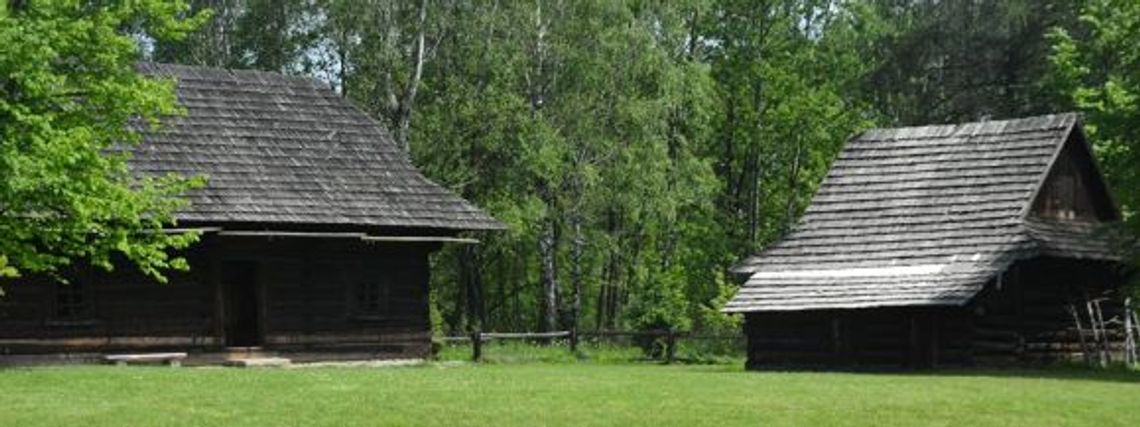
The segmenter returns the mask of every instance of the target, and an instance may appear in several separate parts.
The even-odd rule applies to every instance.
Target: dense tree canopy
[[[1053,51],[1050,58],[1053,69],[1046,83],[1061,99],[1058,104],[1067,105],[1084,113],[1086,120],[1086,132],[1089,133],[1110,185],[1115,191],[1117,202],[1121,204],[1128,228],[1134,231],[1124,244],[1125,248],[1135,248],[1136,237],[1140,235],[1140,217],[1135,214],[1140,205],[1140,47],[1136,42],[1140,37],[1140,5],[1130,1],[1108,0],[1089,1],[1079,16],[1080,24],[1071,28],[1059,27],[1052,30]],[[1140,266],[1140,253],[1135,253],[1135,263]]]
[[[6,2],[0,18],[0,180],[0,273],[11,276],[23,272],[52,272],[74,261],[84,260],[110,269],[112,255],[123,255],[147,273],[162,279],[161,269],[186,266],[183,260],[170,256],[167,250],[181,248],[193,241],[194,235],[166,235],[160,230],[171,222],[171,212],[183,202],[176,196],[194,182],[180,177],[134,178],[127,172],[123,147],[138,142],[140,130],[156,125],[160,116],[177,113],[171,83],[143,78],[134,71],[139,55],[138,42],[143,36],[164,39],[181,37],[196,24],[195,19],[184,19],[181,3],[162,1],[59,1]]]
[[[35,200],[17,211],[7,204],[2,226],[17,232],[65,212],[76,217],[64,229],[0,243],[4,254],[36,254],[9,260],[19,268],[43,268],[73,254],[104,261],[107,251],[129,241],[132,258],[156,267],[169,263],[159,249],[185,242],[138,230],[157,227],[169,214],[180,181],[154,181],[130,193],[120,159],[96,156],[113,142],[133,140],[123,123],[130,117],[149,119],[171,111],[168,88],[129,73],[135,45],[123,30],[159,39],[146,54],[159,61],[268,70],[316,76],[384,122],[425,172],[511,225],[507,232],[483,236],[483,245],[447,248],[435,258],[434,305],[441,326],[450,330],[663,327],[714,329],[735,326],[716,310],[736,286],[726,268],[780,237],[794,225],[845,140],[863,128],[1004,118],[1073,109],[1084,112],[1098,152],[1134,230],[1140,159],[1138,126],[1140,6],[1132,1],[940,0],[535,0],[531,1],[357,0],[190,0],[188,9],[159,2],[111,2],[96,8],[63,1],[5,17],[0,40],[14,52],[0,58],[7,96],[0,115],[15,120],[4,128],[4,200]],[[194,20],[179,20],[208,9],[209,20],[183,40],[176,37]],[[48,184],[71,173],[92,174],[99,179]],[[135,218],[105,234],[109,219]],[[80,155],[58,155],[77,144]],[[50,242],[58,252],[34,251]]]

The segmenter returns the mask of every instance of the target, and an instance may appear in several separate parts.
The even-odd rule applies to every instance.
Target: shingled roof
[[[469,230],[500,229],[504,226],[466,201],[421,175],[383,127],[316,80],[271,73],[143,63],[138,69],[148,75],[174,78],[179,102],[189,114],[168,119],[162,131],[147,134],[129,162],[133,172],[145,175],[176,173],[186,176],[205,175],[208,180],[206,187],[189,192],[190,206],[177,214],[179,221],[210,224],[249,223],[279,227],[318,225]]]
[[[954,125],[870,130],[848,142],[797,227],[784,239],[742,262],[734,271],[749,274],[748,280],[724,311],[735,312],[926,305],[963,305],[1015,260],[1042,254],[1097,259],[1114,259],[1106,244],[1093,234],[1094,224],[1033,219],[1026,213],[1072,133],[1083,150],[1087,150],[1075,113]]]

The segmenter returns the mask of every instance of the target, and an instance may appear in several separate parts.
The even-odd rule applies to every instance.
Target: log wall
[[[424,357],[430,353],[430,323],[428,311],[428,255],[439,247],[434,243],[371,243],[348,239],[229,237],[208,236],[188,254],[191,272],[172,274],[168,283],[161,284],[125,268],[110,274],[94,269],[78,268],[65,274],[71,281],[81,283],[92,310],[89,315],[68,319],[57,318],[60,299],[55,281],[42,276],[4,283],[5,296],[0,299],[0,355],[166,351],[214,352],[224,350],[226,344],[221,273],[228,263],[251,264],[259,301],[259,342],[263,350],[301,355],[306,359],[335,359],[347,356],[374,358]],[[362,311],[357,295],[367,282],[379,287],[379,302]]]
[[[1089,301],[1099,301],[1100,316],[1105,317],[1110,350],[1119,356],[1123,349],[1123,298],[1119,291],[1124,279],[1118,269],[1109,263],[1046,257],[1042,257],[1017,263],[976,297],[970,308],[975,330],[973,346],[979,363],[994,365],[1010,365],[1043,364],[1062,362],[1083,362],[1087,348],[1081,345],[1082,331],[1087,342],[1094,340],[1088,315]],[[1081,318],[1082,330],[1078,331],[1071,309],[1075,309]]]
[[[981,365],[993,366],[1028,365],[1084,360],[1083,347],[1069,307],[1074,304],[1087,317],[1085,302],[1090,299],[1101,299],[1100,306],[1108,326],[1109,347],[1118,361],[1123,353],[1124,330],[1112,318],[1123,319],[1123,302],[1117,292],[1123,278],[1111,264],[1052,258],[1037,258],[1017,263],[1004,274],[990,282],[969,305],[961,307],[891,307],[845,310],[821,310],[747,313],[744,332],[748,338],[748,367],[754,369],[789,366],[858,368],[962,366]],[[1084,320],[1086,341],[1092,340],[1089,322]]]
[[[969,362],[969,320],[964,310],[948,308],[927,308],[921,309],[901,307],[857,310],[833,310],[751,313],[746,316],[746,335],[748,339],[748,366],[754,369],[785,366],[882,368],[887,367],[932,367],[944,365],[961,365]]]

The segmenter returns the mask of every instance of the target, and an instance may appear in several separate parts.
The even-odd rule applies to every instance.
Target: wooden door
[[[243,261],[229,261],[224,264],[222,270],[222,277],[225,337],[226,347],[253,347],[261,345],[262,341],[261,336],[260,314],[262,305],[257,278],[256,263]]]

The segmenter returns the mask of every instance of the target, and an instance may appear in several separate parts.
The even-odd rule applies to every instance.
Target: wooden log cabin
[[[1120,362],[1129,318],[1122,286],[1128,278],[1111,238],[1102,231],[1120,218],[1075,114],[1062,114],[1011,120],[950,125],[870,130],[848,141],[799,223],[787,236],[734,268],[748,278],[724,311],[744,314],[749,369],[789,366],[842,367],[928,367],[942,365],[1021,365],[1067,361]]]
[[[162,131],[147,134],[129,162],[133,174],[205,176],[208,184],[189,193],[190,204],[177,214],[178,228],[202,230],[202,240],[185,253],[192,269],[171,275],[163,285],[126,266],[111,272],[77,266],[65,272],[67,285],[42,276],[5,283],[0,301],[0,363],[97,359],[104,354],[172,351],[189,352],[188,363],[219,361],[232,353],[281,355],[298,360],[420,358],[430,354],[428,255],[448,242],[471,243],[457,236],[463,231],[502,229],[502,224],[420,174],[381,126],[318,81],[272,73],[147,64],[139,66],[142,73],[175,80],[177,96],[188,114],[169,119]]]

